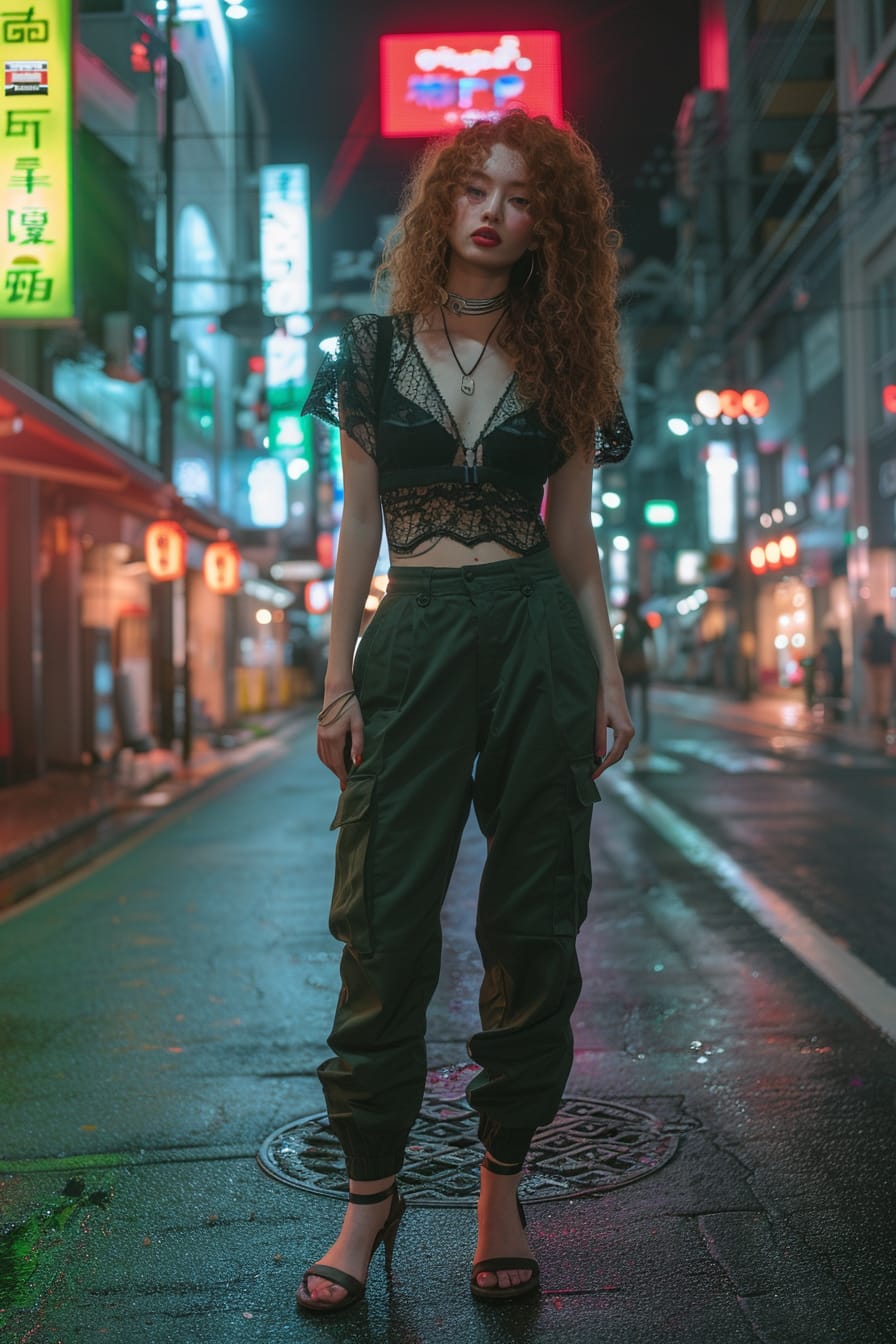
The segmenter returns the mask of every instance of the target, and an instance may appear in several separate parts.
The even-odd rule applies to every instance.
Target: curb
[[[267,733],[223,752],[220,766],[200,775],[166,769],[148,779],[139,787],[92,813],[63,824],[0,859],[0,915],[26,902],[43,888],[65,878],[94,861],[121,841],[138,833],[178,807],[197,798],[213,786],[256,765],[267,757],[275,743],[298,734],[308,721],[308,710],[301,709],[288,715]],[[166,783],[173,785],[170,798],[157,808],[141,809],[139,799]]]

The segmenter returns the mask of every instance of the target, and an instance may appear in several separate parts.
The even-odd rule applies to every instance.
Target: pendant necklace
[[[444,310],[440,309],[446,339],[455,362],[461,374],[461,390],[465,395],[472,396],[475,391],[475,382],[472,376],[482,360],[492,336],[504,318],[503,311],[489,332],[483,345],[480,353],[470,370],[465,370],[462,365],[454,348],[447,326]]]
[[[509,289],[493,297],[480,299],[472,298],[466,298],[451,291],[441,291],[447,295],[442,304],[456,315],[481,315],[496,311],[500,308],[506,307],[509,297]]]

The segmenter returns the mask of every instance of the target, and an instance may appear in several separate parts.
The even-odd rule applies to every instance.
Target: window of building
[[[872,303],[872,386],[873,404],[871,424],[873,429],[892,425],[894,415],[884,408],[884,387],[896,384],[896,269],[872,287],[871,295]]]

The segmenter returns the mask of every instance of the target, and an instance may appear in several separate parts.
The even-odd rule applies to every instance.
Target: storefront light
[[[784,519],[784,512],[778,507],[772,509],[771,514],[773,522],[780,524]]]
[[[806,637],[804,634],[797,632],[792,637],[791,644],[796,648],[803,648],[806,644]]]
[[[602,494],[602,503],[608,509],[615,509],[620,507],[622,501],[620,496],[617,492],[611,491],[607,491]]]
[[[629,551],[631,543],[628,537],[624,535],[618,535],[613,538],[613,545],[614,549],[621,552],[625,552]]]
[[[798,511],[798,507],[794,501],[789,500],[784,503],[784,511],[786,515],[792,517],[796,515]]]
[[[273,614],[268,608],[260,608],[256,611],[255,618],[257,623],[262,626],[267,626],[273,623]]]
[[[867,526],[861,525],[856,528],[856,538],[860,541],[866,541],[869,537],[869,530]]]
[[[785,562],[791,562],[796,559],[798,551],[798,544],[795,537],[788,534],[782,537],[779,544],[781,557]]]
[[[296,457],[289,462],[286,469],[288,477],[294,481],[301,479],[310,469],[310,463],[304,458],[300,457]]]
[[[757,545],[751,549],[750,556],[751,567],[755,573],[761,573],[766,569],[767,565],[765,551],[763,547]]]
[[[785,650],[788,646],[790,642],[786,634],[780,634],[775,637],[774,644],[775,648],[779,650]]]
[[[687,435],[690,431],[691,427],[688,421],[681,417],[672,417],[667,420],[667,428],[675,435],[681,437]]]
[[[227,19],[238,20],[244,19],[249,16],[249,11],[246,6],[240,3],[230,3],[225,11]]]
[[[592,511],[591,516],[591,523],[593,528],[599,528],[603,522],[603,515],[596,511]]]
[[[779,544],[775,541],[771,541],[765,545],[765,558],[770,567],[776,567],[780,565],[781,561],[781,552]]]

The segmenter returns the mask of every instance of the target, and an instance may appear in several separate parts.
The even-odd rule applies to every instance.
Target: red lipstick
[[[501,241],[500,235],[495,230],[485,227],[475,231],[472,235],[473,241],[481,245],[491,247],[498,245]]]

